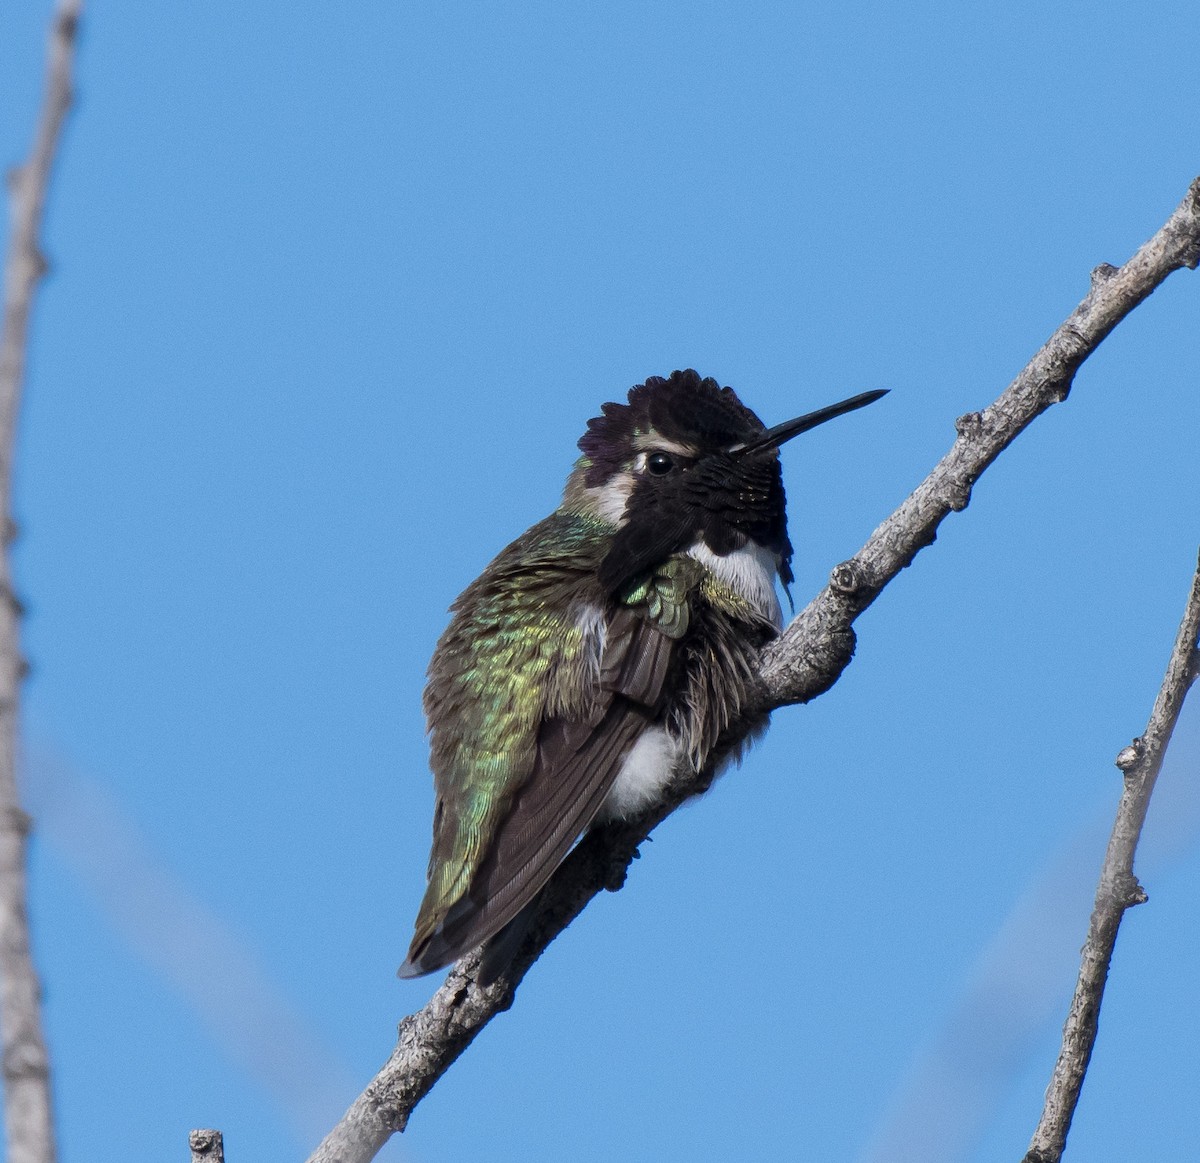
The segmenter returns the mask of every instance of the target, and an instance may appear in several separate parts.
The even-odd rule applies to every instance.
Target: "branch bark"
[[[1124,784],[1100,877],[1075,990],[1064,1028],[1061,1047],[1046,1095],[1042,1115],[1022,1163],[1059,1163],[1096,1040],[1102,998],[1120,924],[1127,909],[1148,900],[1133,871],[1135,853],[1162,761],[1186,696],[1200,669],[1200,560],[1163,682],[1144,733],[1118,755],[1115,763],[1124,773]]]
[[[74,49],[82,0],[61,0],[51,26],[45,95],[30,159],[10,173],[11,239],[5,265],[3,339],[0,345],[0,520],[3,524],[3,548],[0,552],[0,1036],[2,1040],[7,1156],[11,1163],[52,1163],[55,1156],[49,1059],[42,1031],[39,983],[31,956],[26,903],[26,850],[31,821],[20,807],[15,773],[19,712],[19,687],[25,668],[19,641],[20,605],[14,594],[8,550],[16,529],[11,516],[12,472],[16,425],[25,368],[29,323],[36,287],[47,266],[38,244],[48,188],[64,119],[71,104]]]
[[[811,700],[832,687],[852,657],[855,644],[853,622],[921,549],[932,543],[944,517],[967,506],[975,482],[1000,453],[1044,410],[1067,397],[1076,371],[1115,326],[1176,269],[1195,268],[1200,257],[1200,177],[1161,229],[1120,269],[1105,264],[1095,269],[1088,295],[995,402],[981,412],[959,417],[955,444],[911,496],[873,534],[857,555],[835,568],[827,585],[762,655],[757,688],[728,744],[773,708]],[[378,1074],[310,1158],[308,1163],[361,1163],[372,1158],[391,1134],[403,1130],[414,1107],[490,1019],[510,1006],[521,979],[547,946],[601,890],[618,890],[642,840],[682,802],[706,789],[713,775],[709,771],[668,787],[662,801],[628,822],[592,830],[579,843],[543,891],[537,917],[521,950],[505,974],[487,988],[476,984],[477,951],[458,962],[426,1007],[401,1021],[397,1046]]]

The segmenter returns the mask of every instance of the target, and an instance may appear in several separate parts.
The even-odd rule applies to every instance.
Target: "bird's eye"
[[[675,467],[675,463],[671,456],[661,451],[652,453],[647,458],[646,465],[649,472],[654,475],[664,475],[668,473]]]

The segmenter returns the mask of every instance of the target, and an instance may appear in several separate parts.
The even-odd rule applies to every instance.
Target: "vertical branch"
[[[1099,880],[1076,987],[1064,1029],[1060,1053],[1047,1091],[1043,1112],[1023,1163],[1059,1163],[1097,1036],[1099,1012],[1119,926],[1126,909],[1148,899],[1133,872],[1134,856],[1161,763],[1186,696],[1200,665],[1200,567],[1199,563],[1165,676],[1144,734],[1118,755],[1116,762],[1124,774],[1124,787]]]
[[[71,76],[81,0],[60,0],[50,33],[46,90],[31,156],[10,174],[11,238],[4,270],[3,338],[0,347],[0,522],[4,528],[0,555],[0,1036],[2,1040],[7,1156],[10,1163],[52,1163],[55,1155],[48,1053],[41,1028],[40,986],[31,958],[26,901],[26,843],[31,821],[19,806],[15,770],[19,714],[19,687],[24,668],[19,639],[20,607],[14,593],[8,547],[13,538],[12,469],[16,424],[25,367],[29,322],[35,289],[47,268],[38,244],[48,187],[62,125],[72,99]]]

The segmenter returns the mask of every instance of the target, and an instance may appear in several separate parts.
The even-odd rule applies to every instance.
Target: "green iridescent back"
[[[436,646],[423,703],[431,730],[431,759],[438,801],[428,888],[420,919],[435,925],[443,911],[465,892],[488,840],[534,762],[538,729],[544,718],[558,714],[574,717],[586,714],[598,661],[598,643],[588,644],[579,613],[604,601],[593,580],[612,526],[578,515],[558,512],[538,524],[509,546],[453,604],[454,619]]]

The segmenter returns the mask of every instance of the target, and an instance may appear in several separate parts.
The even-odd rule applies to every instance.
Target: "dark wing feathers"
[[[610,618],[600,672],[601,688],[652,709],[659,701],[668,669],[673,655],[674,640],[646,619],[643,612],[623,606]]]
[[[572,721],[557,717],[544,722],[539,729],[534,767],[496,830],[488,855],[474,876],[468,892],[457,901],[423,947],[412,952],[403,971],[426,972],[453,960],[498,932],[537,894],[600,808],[634,742],[650,722],[646,711],[659,701],[675,642],[637,611],[626,607],[616,610],[610,620],[600,671],[600,687],[609,697],[598,702],[591,718]]]
[[[505,925],[541,888],[598,811],[613,784],[627,754],[650,721],[645,709],[657,704],[672,655],[673,641],[633,609],[621,608],[611,617],[600,671],[601,687],[612,696],[589,720],[550,719],[539,728],[535,766],[496,832],[491,852],[474,879],[468,895],[475,907],[446,938],[464,952]]]
[[[470,890],[453,908],[417,958],[418,966],[431,969],[455,959],[498,932],[521,911],[541,889],[599,809],[627,753],[647,724],[645,714],[634,704],[615,698],[606,715],[595,728],[553,720],[542,727],[549,746],[540,749],[533,774],[515,800],[510,813],[499,826],[491,851],[474,878]]]
[[[497,933],[531,902],[599,810],[635,741],[654,719],[679,641],[687,627],[686,594],[696,575],[692,565],[672,566],[644,581],[639,590],[626,596],[627,605],[610,607],[597,681],[587,712],[574,719],[556,715],[538,724],[532,765],[489,837],[487,852],[471,876],[469,885],[423,940],[415,941],[400,975],[412,976],[444,966]]]

